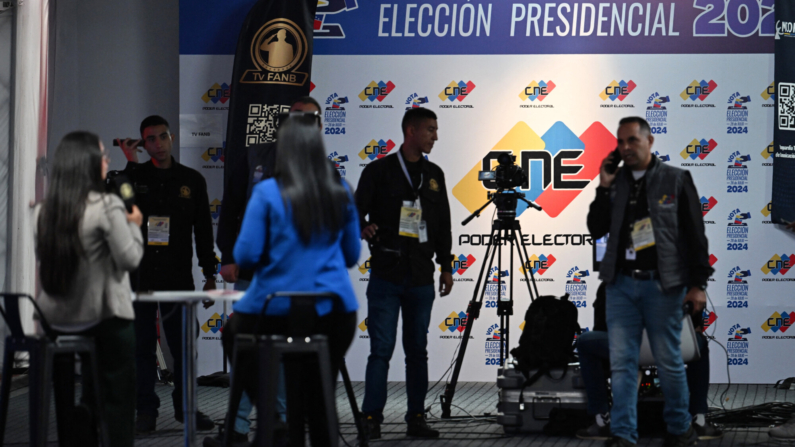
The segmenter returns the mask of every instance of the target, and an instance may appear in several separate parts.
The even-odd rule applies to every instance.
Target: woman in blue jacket
[[[286,334],[290,330],[287,323],[292,301],[287,297],[276,297],[266,304],[266,297],[276,292],[332,292],[337,298],[317,299],[312,333],[327,335],[331,361],[332,383],[336,383],[339,366],[354,337],[358,305],[347,270],[357,263],[360,251],[358,216],[348,184],[340,181],[327,159],[321,135],[316,126],[297,118],[290,118],[284,121],[278,133],[274,178],[262,181],[254,187],[234,250],[234,258],[239,267],[256,269],[253,280],[244,297],[233,306],[234,313],[225,326],[223,337],[226,353],[231,356],[235,335],[241,333]],[[257,395],[256,363],[253,355],[238,355],[235,380],[242,380],[249,396],[255,399]],[[317,368],[304,364],[301,368],[303,395],[320,397]],[[322,431],[311,428],[325,423],[321,405],[310,406],[308,415],[313,446],[324,442],[314,437]],[[303,427],[290,427],[293,435],[298,429],[303,434]],[[288,414],[295,403],[288,401]],[[264,317],[259,316],[267,304]],[[289,363],[286,376],[291,377]]]

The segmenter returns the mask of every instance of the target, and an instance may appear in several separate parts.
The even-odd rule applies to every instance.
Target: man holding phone
[[[144,256],[137,271],[131,274],[131,282],[135,291],[161,291],[194,290],[193,269],[193,236],[195,236],[196,254],[206,280],[203,290],[214,290],[216,265],[210,210],[205,180],[199,172],[179,164],[171,155],[173,139],[168,122],[162,117],[154,115],[144,119],[140,126],[141,138],[151,159],[145,163],[138,164],[137,144],[140,140],[118,142],[128,161],[124,171],[134,186],[137,203],[144,215],[142,230],[145,247]],[[160,400],[155,392],[156,374],[157,311],[159,303],[143,303],[135,302],[137,409],[136,432],[144,435],[155,430]],[[174,389],[172,396],[175,420],[183,423],[182,388],[182,322],[178,304],[162,303],[159,308],[166,339],[174,360]],[[213,420],[198,411],[196,425],[199,430],[211,430],[214,426]],[[207,302],[205,308],[213,303]]]
[[[644,326],[647,331],[656,358],[666,409],[664,416],[667,426],[664,447],[695,445],[698,436],[691,423],[692,418],[688,411],[688,390],[680,346],[683,302],[692,303],[694,314],[701,314],[706,304],[706,284],[713,270],[709,264],[709,254],[698,194],[689,172],[660,162],[651,152],[654,141],[649,124],[641,117],[628,117],[620,121],[618,131],[618,150],[624,166],[617,171],[610,172],[609,165],[615,161],[616,153],[611,153],[602,163],[599,186],[587,218],[588,227],[595,240],[609,233],[606,251],[600,266],[600,279],[607,284],[606,314],[612,375],[613,403],[611,414],[611,438],[606,445],[622,447],[634,445],[637,441],[637,377],[639,352]]]

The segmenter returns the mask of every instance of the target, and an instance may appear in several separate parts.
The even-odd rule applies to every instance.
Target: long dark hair
[[[68,294],[79,265],[80,258],[84,253],[80,237],[80,225],[86,206],[86,199],[90,191],[103,192],[102,169],[102,155],[99,138],[95,134],[83,131],[75,131],[64,136],[57,148],[51,163],[49,186],[42,206],[37,224],[37,254],[40,261],[40,276],[42,287],[47,294],[55,296],[64,296]]]
[[[293,221],[303,242],[308,244],[314,234],[335,234],[344,226],[346,209],[349,199],[347,192],[326,155],[321,133],[314,122],[310,123],[298,118],[291,118],[282,123],[277,135],[275,176],[280,185],[282,198],[286,208],[291,211]]]

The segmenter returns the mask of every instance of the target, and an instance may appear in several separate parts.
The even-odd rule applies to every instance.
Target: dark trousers
[[[135,360],[133,354],[135,342],[134,326],[132,321],[112,317],[87,330],[73,334],[89,336],[95,339],[101,399],[112,445],[122,447],[132,447],[134,443],[135,405]],[[90,364],[84,358],[81,362],[83,380],[81,404],[75,407],[74,381],[75,359],[73,354],[56,355],[54,362],[54,393],[59,441],[60,446],[84,447],[96,444],[96,410],[93,405],[94,399],[93,384],[88,381]]]
[[[137,410],[137,414],[150,414],[157,418],[160,405],[160,400],[155,391],[155,385],[157,381],[157,360],[156,356],[157,330],[157,317],[158,303],[144,302],[134,302],[135,316],[135,334],[136,338],[135,353],[136,368]],[[160,303],[160,313],[167,342],[174,361],[174,389],[172,393],[172,398],[175,414],[182,414],[182,333],[182,312],[181,305],[170,303]]]
[[[299,358],[285,358],[284,363],[287,391],[287,414],[291,440],[300,439],[303,446],[304,428],[303,422],[305,414],[309,424],[310,438],[312,446],[327,445],[328,440],[324,438],[322,429],[327,423],[322,407],[317,404],[317,399],[322,395],[318,361],[310,356]],[[316,319],[310,333],[325,335],[328,339],[328,344],[331,366],[332,384],[336,383],[336,379],[344,356],[353,340],[356,324],[356,313],[332,313]],[[222,340],[226,354],[231,362],[234,349],[234,339],[237,334],[254,334],[256,326],[261,335],[290,334],[289,317],[271,316],[263,317],[258,327],[258,315],[233,313],[225,325]],[[258,397],[259,379],[257,357],[252,353],[241,353],[238,357],[236,366],[233,372],[235,379],[243,382],[245,391],[255,405]]]

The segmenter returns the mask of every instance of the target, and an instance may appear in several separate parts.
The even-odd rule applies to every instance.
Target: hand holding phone
[[[619,150],[616,148],[602,161],[602,165],[600,171],[600,187],[610,187],[615,178],[619,163],[620,163],[621,159]]]
[[[615,174],[618,168],[621,161],[621,157],[620,152],[618,148],[610,153],[608,157],[612,157],[610,161],[605,167],[606,171],[610,174]]]

